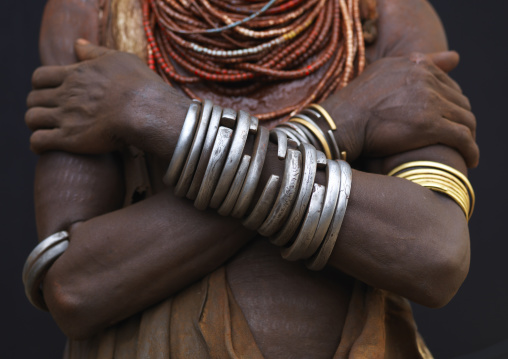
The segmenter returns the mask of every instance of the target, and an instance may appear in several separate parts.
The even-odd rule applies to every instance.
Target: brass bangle
[[[466,209],[466,215],[468,215],[470,207],[470,202],[467,194],[461,191],[450,183],[443,180],[426,178],[422,178],[408,179],[411,181],[422,186],[429,188],[434,185],[441,186],[449,192],[455,195],[454,199],[457,198],[458,204],[462,207]]]
[[[467,219],[469,218],[469,211],[465,204],[463,204],[458,195],[447,187],[440,184],[436,182],[430,181],[417,181],[413,183],[415,183],[420,185],[426,188],[428,188],[434,191],[440,192],[452,198],[461,208],[465,214]]]
[[[408,169],[412,171],[417,169],[430,171],[431,168],[442,170],[456,177],[457,181],[462,183],[466,187],[468,196],[470,199],[470,204],[469,208],[467,212],[467,219],[469,220],[471,217],[474,209],[475,203],[475,194],[470,182],[464,174],[457,170],[452,167],[445,165],[441,163],[430,161],[412,161],[414,162],[409,162],[396,167],[388,173],[388,176],[395,176],[404,178],[404,173],[409,171],[401,172]]]
[[[462,190],[457,184],[457,183],[441,177],[437,176],[420,175],[410,176],[412,177],[405,178],[413,182],[422,182],[422,181],[430,183],[434,181],[441,184],[448,186],[452,190],[462,197],[464,205],[467,205],[467,208],[470,208],[470,200],[467,192]]]
[[[331,151],[329,146],[325,138],[320,132],[318,129],[317,129],[307,121],[295,115],[288,121],[299,123],[307,127],[316,137],[321,144],[323,148],[325,154],[328,159],[332,159]]]
[[[414,169],[403,172],[397,175],[397,177],[404,178],[413,177],[411,176],[418,175],[441,176],[449,179],[456,182],[464,192],[465,190],[466,194],[468,190],[462,181],[461,181],[456,177],[448,172],[442,170],[438,170],[430,168],[420,168],[418,169]]]

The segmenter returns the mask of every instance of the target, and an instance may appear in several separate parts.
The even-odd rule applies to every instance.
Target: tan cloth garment
[[[207,277],[171,298],[85,341],[68,341],[64,359],[186,359],[190,358],[209,359],[263,359],[262,354],[257,346],[244,316],[231,291],[227,281],[225,268],[221,267]],[[350,303],[341,340],[333,359],[428,359],[432,358],[418,334],[413,320],[409,303],[400,297],[381,290],[377,290],[357,281]]]

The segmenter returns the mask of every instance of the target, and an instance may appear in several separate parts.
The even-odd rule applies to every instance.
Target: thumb
[[[79,38],[81,39],[76,40],[75,45],[75,49],[76,55],[79,61],[83,61],[90,60],[97,58],[113,51],[107,48],[95,45],[85,39]]]
[[[449,72],[456,68],[459,64],[460,58],[459,54],[455,51],[442,51],[444,52],[439,52],[427,54],[427,57],[439,68],[445,72]]]

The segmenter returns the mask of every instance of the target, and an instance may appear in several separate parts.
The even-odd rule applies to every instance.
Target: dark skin
[[[86,44],[77,44],[74,52],[74,39],[84,37],[96,42],[98,23],[95,1],[52,0],[46,9],[41,40],[42,63],[48,65],[72,63],[76,54],[79,65],[39,68],[34,75],[34,91],[29,95],[26,122],[34,132],[30,141],[33,151],[44,153],[38,165],[36,181],[36,207],[40,238],[62,229],[70,229],[71,245],[48,272],[44,284],[45,299],[57,323],[70,338],[85,338],[166,298],[226,263],[228,280],[260,349],[268,359],[284,356],[326,358],[332,355],[339,340],[354,277],[374,287],[387,289],[426,306],[439,307],[449,302],[466,276],[469,265],[469,235],[464,215],[454,201],[404,180],[381,175],[398,164],[414,160],[436,160],[463,171],[478,164],[478,150],[474,141],[476,121],[459,86],[445,74],[459,62],[456,53],[445,52],[446,42],[438,19],[426,1],[379,0],[380,38],[367,52],[370,64],[363,74],[323,104],[338,124],[337,139],[351,160],[361,158],[366,172],[354,171],[351,197],[341,233],[327,269],[319,274],[308,271],[302,264],[282,261],[277,248],[243,228],[238,220],[218,216],[214,211],[198,212],[188,200],[176,198],[168,188],[146,200],[122,209],[123,183],[121,168],[112,152],[129,143],[169,163],[189,100],[164,83],[134,56]],[[283,171],[271,145],[262,178]],[[78,171],[87,175],[53,183],[55,171]],[[66,201],[63,193],[73,193],[87,201]],[[81,21],[68,21],[64,15],[75,10]],[[324,184],[322,172],[316,180]]]

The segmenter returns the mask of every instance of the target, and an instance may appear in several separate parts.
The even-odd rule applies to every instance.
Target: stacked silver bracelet
[[[63,253],[67,249],[69,242],[69,236],[67,232],[63,231],[54,234],[48,237],[39,243],[30,254],[25,262],[22,274],[22,279],[24,284],[26,296],[33,305],[37,308],[46,311],[48,310],[42,294],[41,284],[45,274],[50,267]]]
[[[330,151],[324,140],[325,135],[310,117],[320,117],[319,112],[311,108],[299,115],[307,124],[289,122],[270,131],[260,126],[257,119],[245,112],[214,106],[209,100],[202,103],[194,100],[190,106],[173,156],[164,179],[166,185],[175,186],[175,195],[194,200],[194,206],[202,211],[209,207],[217,209],[221,215],[242,218],[246,227],[270,238],[272,243],[281,247],[282,256],[288,260],[304,260],[309,269],[318,270],[324,268],[333,250],[345,213],[350,192],[352,177],[351,167],[344,161],[331,159],[322,152],[316,149],[316,145],[324,144],[326,152],[332,153],[334,158],[339,159],[341,155],[334,139]],[[260,178],[266,155],[269,139],[278,145],[277,156],[286,163],[283,177],[272,175],[267,182],[257,202],[249,213]],[[326,169],[327,186],[314,183],[317,168]],[[249,134],[256,136],[252,154],[244,154],[245,145]],[[288,142],[298,147],[294,149],[288,147]],[[317,140],[313,135],[321,136]],[[330,130],[329,137],[334,137]]]

